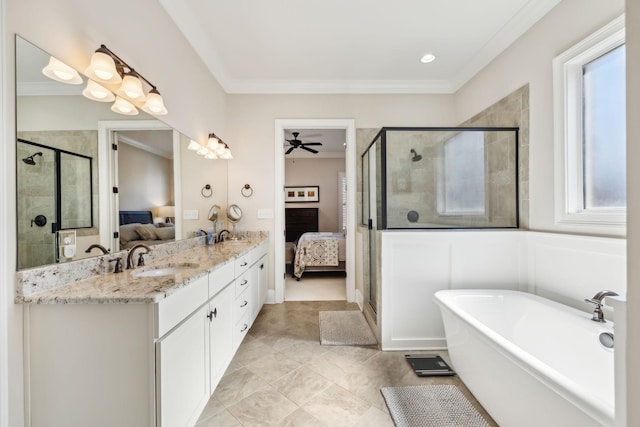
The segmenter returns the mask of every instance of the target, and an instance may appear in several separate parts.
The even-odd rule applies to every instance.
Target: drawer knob
[[[245,261],[244,261],[239,265],[242,267],[246,266],[248,263]]]
[[[241,283],[240,285],[243,286],[245,286],[248,282],[247,278],[246,280],[245,278]]]
[[[217,308],[214,308],[214,310],[209,312],[207,315],[207,318],[211,321],[214,319],[212,318],[217,318]]]
[[[264,264],[261,264],[260,267],[260,269],[263,269],[264,268]]]
[[[242,308],[246,306],[247,306],[248,302],[248,301],[245,300],[240,306]]]
[[[240,331],[241,333],[246,331],[248,329],[248,325],[245,323],[241,331]]]

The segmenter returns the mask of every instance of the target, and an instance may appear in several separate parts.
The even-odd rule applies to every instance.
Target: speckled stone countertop
[[[26,275],[17,274],[17,287],[22,288],[20,292],[16,292],[16,303],[31,304],[97,304],[154,303],[162,300],[201,277],[227,264],[268,239],[265,233],[253,233],[236,242],[222,243],[211,246],[206,246],[203,239],[197,239],[195,247],[147,262],[146,266],[118,273],[106,272],[66,283],[53,287],[42,286],[36,278],[46,276],[56,276],[55,271],[48,271],[57,266],[48,266],[46,273]],[[135,271],[166,267],[178,267],[186,265],[190,268],[178,268],[176,273],[172,275],[153,277],[133,277]],[[111,259],[121,253],[103,256]],[[103,262],[109,265],[109,259]],[[152,247],[152,253],[157,247]]]

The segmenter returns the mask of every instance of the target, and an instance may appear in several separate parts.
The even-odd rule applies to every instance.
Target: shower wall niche
[[[518,228],[518,128],[399,128],[383,127],[362,155],[362,179],[363,199],[362,224],[374,230],[407,229],[453,229]]]

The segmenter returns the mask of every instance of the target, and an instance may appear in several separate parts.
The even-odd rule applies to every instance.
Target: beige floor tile
[[[292,371],[298,368],[301,364],[282,353],[273,353],[265,356],[246,366],[246,368],[258,376],[271,383],[288,374]]]
[[[486,413],[458,377],[417,377],[404,358],[405,352],[382,352],[374,347],[344,346],[322,346],[319,342],[319,311],[348,310],[358,309],[357,305],[343,301],[300,301],[281,304],[265,305],[244,340],[198,422],[198,427],[267,426],[300,426],[304,427],[327,426],[346,426],[361,427],[394,426],[380,391],[380,387],[433,384],[456,384],[482,414]],[[410,353],[439,354],[449,363],[448,353],[444,351],[411,351]]]
[[[281,393],[296,404],[301,405],[307,402],[320,393],[330,387],[333,383],[322,376],[304,367],[301,367],[281,378],[272,385]]]
[[[298,409],[282,421],[279,425],[279,427],[331,427],[317,419],[302,409]]]
[[[235,404],[228,407],[229,412],[244,426],[273,426],[277,425],[281,422],[289,415],[298,409],[298,406],[272,388],[267,388],[254,393]]]
[[[237,427],[242,425],[231,413],[226,410],[222,410],[224,411],[219,412],[213,416],[204,420],[199,420],[195,427]]]
[[[355,423],[353,427],[394,427],[394,423],[390,415],[385,411],[383,411],[375,407],[370,407],[364,415],[359,421]]]
[[[227,408],[232,405],[247,397],[255,392],[269,387],[267,382],[246,368],[242,368],[230,374],[224,376],[218,385],[214,393],[214,397],[220,401]]]
[[[323,392],[313,398],[302,406],[303,409],[317,419],[331,426],[351,426],[361,418],[371,405],[341,387],[337,385],[332,385]]]

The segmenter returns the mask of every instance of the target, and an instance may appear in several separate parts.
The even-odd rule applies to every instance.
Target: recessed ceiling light
[[[437,57],[433,54],[432,54],[428,53],[430,54],[426,54],[419,60],[423,63],[428,63],[433,62],[436,58]]]

